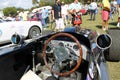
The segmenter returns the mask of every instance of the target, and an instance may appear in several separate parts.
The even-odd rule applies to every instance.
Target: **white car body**
[[[5,42],[10,42],[11,38],[12,35],[16,33],[25,37],[27,37],[29,34],[30,29],[35,26],[39,28],[41,33],[42,29],[42,26],[40,21],[11,21],[9,22],[4,22],[0,23],[0,44],[7,43]]]
[[[53,8],[50,6],[44,6],[42,7],[33,9],[32,13],[33,11],[33,13],[41,9],[43,10],[44,8],[50,10]]]

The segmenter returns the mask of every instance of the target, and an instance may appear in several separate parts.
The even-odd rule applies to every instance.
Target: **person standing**
[[[55,0],[55,3],[52,7],[52,17],[55,22],[55,26],[56,24],[55,29],[56,31],[61,30],[63,30],[65,28],[63,19],[62,18],[61,11],[61,7],[60,0]]]
[[[61,11],[62,17],[66,26],[68,23],[68,6],[63,2],[62,1]]]
[[[115,9],[112,3],[111,5],[110,16],[110,17],[113,21],[113,14],[115,13]]]
[[[77,26],[76,25],[74,22],[76,14],[76,13],[80,12],[81,8],[82,10],[82,5],[78,0],[74,0],[74,2],[69,5],[69,7],[68,11],[72,16],[72,22],[73,26]],[[81,17],[80,18],[81,20]]]
[[[90,20],[95,20],[96,12],[97,8],[98,9],[97,5],[96,0],[93,0],[90,5],[91,7],[90,16]]]
[[[103,20],[102,25],[102,29],[105,30],[103,31],[108,30],[108,23],[110,12],[110,2],[107,0],[103,0],[102,3],[102,22]]]
[[[42,9],[38,9],[40,10],[36,11],[36,15],[39,22],[40,21],[42,20]]]
[[[120,4],[118,4],[118,20],[117,27],[120,27]]]
[[[46,19],[48,17],[48,13],[46,13],[46,8],[44,8],[44,10],[43,8],[41,12],[42,14],[42,19],[41,19],[43,27],[46,29],[47,28]]]
[[[27,12],[23,11],[22,15],[22,19],[23,21],[27,21],[28,19],[28,17]]]
[[[117,13],[117,1],[115,0],[113,0],[113,5],[115,9],[115,13]]]
[[[49,11],[46,7],[45,9],[46,15],[45,21],[48,27],[49,21]]]
[[[117,0],[117,5],[118,17],[117,27],[120,27],[120,0]]]

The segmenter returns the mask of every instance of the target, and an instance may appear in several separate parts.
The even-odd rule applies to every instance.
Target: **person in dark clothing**
[[[53,20],[54,20],[56,25],[55,28],[57,30],[61,30],[59,29],[63,30],[64,28],[64,24],[61,13],[61,7],[60,0],[56,0],[54,5],[52,7],[52,14]]]
[[[40,20],[41,22],[42,16],[42,12],[41,14],[42,9],[41,9],[36,12],[36,14],[39,22]]]

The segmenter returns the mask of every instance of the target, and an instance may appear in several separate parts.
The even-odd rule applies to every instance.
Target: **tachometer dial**
[[[78,46],[76,44],[75,46],[74,44],[73,49],[77,51],[78,50]]]

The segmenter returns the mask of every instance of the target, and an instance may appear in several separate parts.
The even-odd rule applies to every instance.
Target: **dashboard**
[[[79,49],[76,43],[75,42],[67,41],[55,40],[51,40],[51,41],[48,45],[46,51],[46,53],[53,53],[53,47],[59,46],[70,49],[70,50],[74,51],[74,53],[78,56],[80,56],[79,51]],[[88,52],[87,48],[83,45],[81,44],[82,49],[83,53],[82,58],[86,60],[87,52]]]

